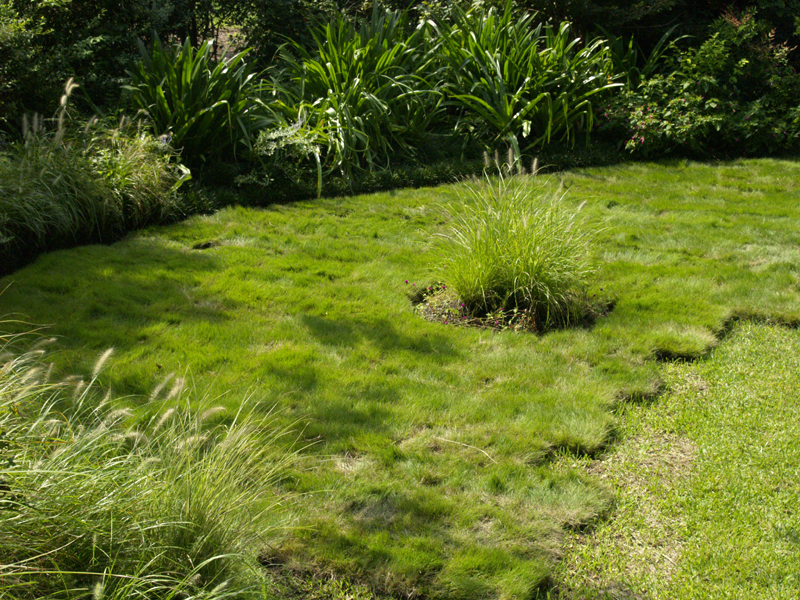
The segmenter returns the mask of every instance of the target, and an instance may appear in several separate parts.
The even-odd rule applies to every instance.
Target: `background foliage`
[[[673,53],[670,74],[656,74],[636,88],[630,87],[622,92],[607,106],[603,116],[607,122],[606,129],[616,138],[626,138],[625,147],[632,152],[651,156],[685,150],[698,155],[742,155],[767,154],[796,150],[800,141],[800,77],[789,62],[790,50],[785,43],[778,43],[773,31],[751,11],[740,14],[728,13],[713,22],[710,36],[697,47]]]
[[[588,0],[453,2],[418,2],[356,3],[351,0],[281,0],[274,2],[219,0],[178,0],[157,4],[136,0],[117,5],[106,0],[1,0],[0,11],[0,126],[8,142],[3,156],[12,156],[23,143],[23,115],[53,115],[59,106],[59,87],[73,75],[81,85],[71,100],[77,120],[86,123],[96,114],[109,116],[102,123],[117,123],[120,113],[141,122],[139,126],[173,147],[168,162],[189,165],[196,180],[222,191],[199,193],[216,200],[186,203],[203,206],[224,202],[232,185],[256,203],[385,187],[399,181],[413,186],[431,182],[431,173],[475,172],[482,151],[559,157],[557,165],[580,164],[583,156],[607,162],[621,152],[652,157],[679,155],[708,157],[794,153],[800,146],[800,78],[796,72],[797,2],[716,2]],[[221,46],[225,43],[252,46],[246,55]],[[25,162],[4,159],[6,168],[21,170]],[[97,234],[85,231],[74,240],[95,239]],[[0,219],[6,223],[19,218],[7,212]],[[110,124],[107,139],[117,139]]]

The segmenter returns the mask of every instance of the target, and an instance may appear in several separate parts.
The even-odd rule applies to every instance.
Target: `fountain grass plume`
[[[53,381],[41,350],[16,353],[10,348],[0,369],[0,429],[2,433],[0,479],[0,595],[18,598],[67,597],[192,597],[200,593],[203,598],[246,597],[260,588],[258,572],[253,569],[256,557],[282,524],[286,514],[274,482],[294,458],[286,444],[275,443],[288,432],[277,429],[252,400],[246,400],[237,414],[224,416],[193,390],[184,388],[177,401],[161,399],[162,408],[148,422],[136,423],[115,397],[99,393],[99,363],[90,382]],[[97,363],[108,360],[108,351]]]

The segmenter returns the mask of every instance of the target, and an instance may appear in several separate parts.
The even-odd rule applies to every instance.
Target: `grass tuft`
[[[7,358],[0,368],[0,427],[3,443],[0,447],[0,557],[0,595],[18,598],[65,598],[194,597],[212,598],[243,597],[260,589],[259,580],[251,566],[259,549],[281,524],[283,513],[273,485],[293,456],[284,449],[276,451],[276,441],[282,434],[268,418],[254,416],[254,402],[245,400],[239,412],[222,424],[208,427],[209,411],[188,409],[189,389],[182,392],[179,407],[157,413],[150,421],[130,426],[132,412],[99,395],[96,377],[109,352],[101,356],[91,382],[51,381],[40,352],[14,353],[6,343]]]
[[[440,238],[444,257],[443,264],[447,279],[464,304],[467,312],[479,316],[491,316],[500,311],[522,311],[540,329],[569,325],[581,320],[587,305],[586,284],[593,269],[589,260],[589,248],[594,235],[578,218],[578,211],[569,211],[563,202],[563,192],[550,190],[547,183],[532,176],[509,176],[501,174],[496,180],[488,178],[468,186],[463,206],[455,207],[451,204],[445,209],[453,224]]]
[[[77,86],[69,81],[56,118],[46,121],[37,116],[26,120],[24,141],[4,146],[0,153],[0,272],[7,273],[43,251],[84,243],[112,243],[129,231],[151,223],[172,220],[184,213],[177,189],[189,176],[185,169],[171,163],[171,155],[163,144],[124,121],[114,127],[93,120],[81,128],[70,127],[69,96]]]

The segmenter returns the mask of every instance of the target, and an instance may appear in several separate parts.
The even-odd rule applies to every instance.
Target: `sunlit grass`
[[[588,536],[577,538],[557,577],[564,593],[559,598],[641,597],[676,600],[730,598],[795,599],[800,581],[800,523],[795,508],[800,500],[797,481],[800,462],[797,395],[800,352],[800,333],[795,329],[742,322],[706,362],[675,364],[666,369],[669,392],[652,407],[633,407],[623,419],[624,441],[591,469],[615,486],[619,499],[615,517]]]
[[[282,502],[287,497],[276,484],[291,464],[294,452],[278,440],[285,432],[255,407],[253,399],[244,398],[239,411],[230,415],[204,398],[196,398],[189,408],[191,392],[181,380],[167,379],[149,397],[151,418],[130,423],[131,413],[101,390],[98,378],[112,351],[104,352],[87,381],[73,378],[55,379],[41,344],[21,353],[19,348],[32,342],[0,334],[0,460],[0,596],[7,598],[154,598],[201,597],[210,599],[259,597],[263,591],[256,560],[264,544],[289,524]]]
[[[552,458],[566,454],[596,454],[613,442],[618,425],[613,410],[628,399],[649,398],[663,389],[658,358],[700,358],[716,346],[732,317],[756,315],[794,323],[800,319],[797,162],[750,161],[718,166],[692,164],[630,165],[565,174],[566,208],[574,210],[585,201],[581,216],[600,230],[589,256],[597,271],[588,281],[588,293],[616,300],[614,310],[589,329],[568,329],[539,336],[450,327],[419,318],[409,301],[410,288],[445,279],[434,239],[450,225],[440,207],[464,195],[461,185],[254,209],[232,208],[164,228],[147,230],[110,247],[91,246],[43,256],[34,265],[3,280],[0,313],[22,312],[32,323],[54,323],[62,368],[89,373],[94,356],[113,345],[117,352],[106,378],[118,393],[144,395],[130,403],[148,418],[147,392],[168,373],[190,370],[198,387],[226,394],[221,400],[232,413],[247,390],[274,400],[280,424],[299,423],[303,463],[281,485],[304,496],[297,507],[298,528],[266,550],[265,561],[296,566],[318,573],[344,573],[379,590],[456,598],[530,597],[546,580],[559,556],[565,530],[589,524],[609,510],[610,494],[594,477]]]

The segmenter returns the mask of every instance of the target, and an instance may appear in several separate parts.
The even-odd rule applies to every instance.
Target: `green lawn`
[[[800,331],[761,324],[741,323],[707,361],[670,365],[665,371],[670,391],[652,407],[632,406],[622,420],[625,440],[599,462],[585,461],[585,466],[617,489],[618,501],[614,519],[598,527],[591,535],[576,537],[559,570],[560,598],[648,598],[654,600],[715,600],[720,598],[779,599],[797,598],[800,581],[800,466],[800,401]]]
[[[535,335],[453,327],[426,321],[415,313],[409,298],[413,288],[447,280],[435,238],[447,225],[441,205],[458,200],[460,185],[309,202],[260,209],[231,208],[168,227],[145,230],[111,246],[92,246],[45,255],[31,266],[0,281],[0,314],[18,313],[59,337],[57,365],[66,372],[89,372],[98,355],[110,346],[116,350],[104,381],[149,418],[148,393],[171,372],[188,378],[233,412],[243,397],[254,394],[282,425],[293,424],[302,460],[278,491],[293,494],[294,526],[263,542],[264,561],[319,574],[336,573],[386,592],[448,598],[529,598],[549,585],[569,534],[611,513],[613,491],[574,457],[599,454],[625,432],[615,413],[634,402],[656,397],[671,380],[662,376],[664,359],[702,357],[713,349],[736,317],[758,317],[791,324],[800,323],[800,202],[800,163],[759,159],[716,166],[695,164],[636,164],[564,174],[569,205],[585,203],[581,215],[601,230],[592,253],[597,269],[589,292],[614,301],[614,309],[592,327]]]

